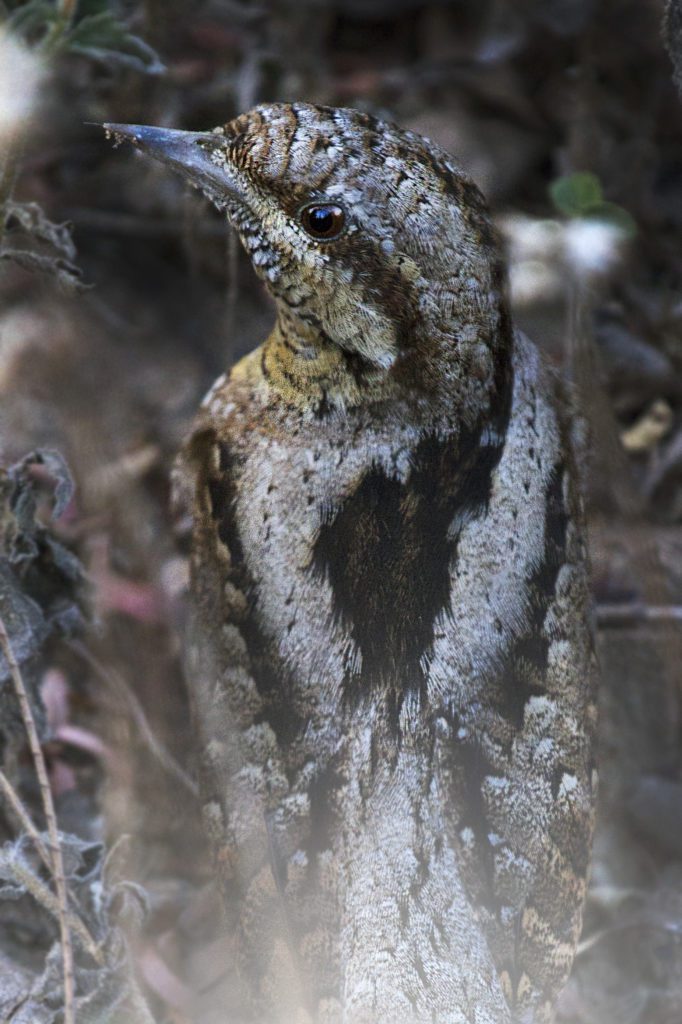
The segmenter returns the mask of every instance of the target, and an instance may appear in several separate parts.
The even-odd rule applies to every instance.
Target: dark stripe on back
[[[313,570],[328,579],[333,592],[334,616],[348,631],[361,658],[361,666],[346,665],[345,698],[355,704],[379,688],[383,693],[395,728],[406,693],[423,693],[436,618],[450,607],[450,571],[463,525],[484,512],[489,499],[492,475],[501,455],[504,435],[495,435],[482,446],[480,429],[452,437],[426,436],[414,451],[411,471],[405,483],[374,465],[340,508],[322,524],[314,551]]]

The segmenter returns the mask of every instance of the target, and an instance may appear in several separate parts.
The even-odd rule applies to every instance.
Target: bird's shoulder
[[[172,478],[172,503],[177,519],[191,520],[195,518],[196,504],[210,477],[220,473],[220,453],[228,450],[243,459],[260,439],[287,434],[286,414],[271,403],[259,369],[260,349],[256,349],[215,380],[204,397],[174,463]]]

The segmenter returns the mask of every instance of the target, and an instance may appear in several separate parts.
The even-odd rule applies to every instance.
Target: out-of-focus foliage
[[[101,0],[88,5],[95,10],[77,21],[69,34],[67,44],[69,50],[99,60],[117,62],[137,70],[152,74],[160,74],[164,67],[154,50],[139,37],[130,32],[109,8],[106,0]]]
[[[75,53],[99,62],[128,67],[150,74],[160,74],[164,68],[155,51],[138,36],[130,31],[109,0],[11,0],[0,8],[0,57],[9,68],[5,68],[0,107],[10,107],[3,94],[28,90],[33,93],[40,76],[40,68],[64,53]],[[81,271],[75,264],[76,252],[69,226],[53,224],[36,202],[13,202],[13,189],[21,168],[21,149],[27,129],[17,111],[5,134],[1,131],[3,118],[0,113],[0,260],[11,261],[26,270],[52,276],[65,292],[82,290]],[[30,114],[30,100],[25,111]]]
[[[85,945],[75,928],[76,944],[75,971],[78,995],[76,1009],[79,1020],[110,1024],[151,1024],[151,1017],[139,1009],[141,1000],[131,973],[129,939],[138,932],[147,910],[146,897],[138,886],[111,879],[102,844],[85,841],[63,833],[60,837],[72,909],[87,931],[89,942]],[[28,919],[46,948],[44,969],[36,976],[0,958],[0,1012],[3,1020],[18,1024],[60,1024],[63,1020],[63,989],[54,905],[31,841],[24,836],[0,848],[0,901],[6,905],[4,920],[6,930],[10,920],[17,926]],[[6,942],[2,951],[5,956],[12,951]],[[99,962],[91,955],[95,950],[99,955]]]
[[[136,70],[152,74],[163,73],[164,67],[157,54],[142,38],[131,32],[117,10],[120,5],[113,0],[14,0],[10,0],[4,24],[9,31],[48,56],[63,51],[78,53],[93,59],[131,67]]]
[[[72,497],[73,483],[63,459],[57,451],[36,451],[7,470],[0,469],[0,610],[0,616],[6,624],[15,656],[20,665],[33,660],[48,637],[55,632],[65,634],[72,633],[82,626],[81,595],[83,584],[83,568],[78,559],[37,520],[38,480],[32,471],[41,470],[54,480],[52,515],[57,518],[64,512]],[[6,688],[9,676],[5,658],[0,651],[0,684]]]
[[[609,202],[604,198],[601,184],[595,173],[579,171],[555,179],[550,186],[550,195],[555,206],[559,212],[569,217],[582,217],[613,224],[629,236],[636,234],[636,227],[632,218],[624,208]]]
[[[10,260],[26,270],[52,275],[65,292],[78,291],[83,287],[80,270],[75,264],[76,252],[71,233],[70,225],[52,223],[37,203],[33,202],[18,203],[8,198],[4,207],[4,222],[3,243],[0,249],[0,260]]]

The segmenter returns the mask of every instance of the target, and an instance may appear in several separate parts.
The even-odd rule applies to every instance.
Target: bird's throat
[[[389,397],[395,387],[384,369],[371,366],[356,354],[345,351],[316,327],[297,318],[280,315],[271,333],[258,351],[260,356],[259,369],[268,386],[287,405],[320,414],[333,409],[344,409]]]

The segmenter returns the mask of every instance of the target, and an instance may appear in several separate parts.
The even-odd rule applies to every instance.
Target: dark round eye
[[[343,229],[345,221],[345,215],[343,210],[340,206],[333,204],[314,203],[304,208],[301,212],[301,222],[306,231],[314,238],[327,240],[336,238]]]

